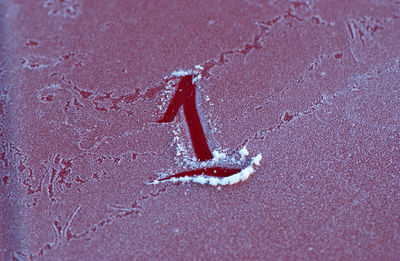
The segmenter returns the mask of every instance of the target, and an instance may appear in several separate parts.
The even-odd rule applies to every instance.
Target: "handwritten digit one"
[[[190,135],[195,154],[199,161],[206,161],[211,160],[213,156],[208,146],[206,138],[201,124],[196,105],[196,86],[193,82],[193,75],[188,75],[181,77],[174,95],[171,100],[163,117],[157,122],[162,123],[168,123],[174,120],[181,106],[183,106],[184,115],[187,122]],[[242,170],[238,168],[232,168],[234,169],[219,167],[206,167],[204,168],[182,172],[176,174],[159,180],[160,181],[187,176],[196,176],[204,174],[208,176],[217,177],[226,177],[237,173]]]

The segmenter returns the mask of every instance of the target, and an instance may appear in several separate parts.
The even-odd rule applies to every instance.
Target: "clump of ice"
[[[258,166],[260,166],[260,164],[262,157],[261,153],[259,154],[253,159],[252,163],[253,163]]]
[[[193,75],[192,83],[195,83],[201,79],[202,77],[201,71],[205,69],[200,65],[196,65],[194,70],[191,69],[187,70],[181,70],[173,71],[170,76],[181,77],[189,75]]]
[[[243,161],[249,154],[248,150],[247,149],[245,145],[240,151],[239,149],[239,152],[241,156],[240,161]]]
[[[215,150],[212,152],[213,158],[212,160],[215,162],[217,162],[221,159],[225,159],[227,156],[226,154],[222,152],[223,153],[216,151],[218,150]]]
[[[217,165],[221,165],[223,166],[233,162],[237,162],[234,156],[229,156],[224,152],[220,152],[222,151],[215,150],[212,152],[213,158],[207,161],[200,161],[196,158],[195,157],[191,158],[187,155],[189,154],[187,148],[184,155],[184,157],[179,157],[180,164],[177,162],[181,167],[188,168],[196,168],[213,167]]]
[[[180,77],[187,76],[185,75],[190,75],[194,74],[193,70],[176,70],[178,71],[173,71],[171,74],[171,76]]]
[[[205,69],[200,65],[196,65],[195,68],[195,69],[184,70],[182,69],[174,71],[169,75],[177,77],[182,77],[188,75],[200,76],[201,79],[201,71]]]

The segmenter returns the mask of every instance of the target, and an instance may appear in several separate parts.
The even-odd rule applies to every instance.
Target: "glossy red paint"
[[[179,108],[183,106],[184,113],[190,134],[191,139],[193,148],[197,158],[201,161],[206,161],[214,158],[208,146],[204,131],[202,126],[200,120],[196,105],[196,86],[193,82],[193,75],[186,75],[181,78],[179,82],[178,86],[173,97],[168,106],[163,118],[158,121],[160,123],[172,122],[178,112]]]

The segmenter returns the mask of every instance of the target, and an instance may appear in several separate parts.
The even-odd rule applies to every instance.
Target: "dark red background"
[[[247,0],[243,1],[108,1],[56,0],[37,1],[1,0],[0,99],[1,126],[0,177],[1,204],[0,221],[0,259],[78,260],[177,259],[230,260],[234,259],[395,260],[400,257],[400,74],[400,4],[396,1],[308,1],[304,2]],[[245,182],[221,188],[192,184],[172,184],[146,185],[161,173],[182,171],[174,140],[177,125],[184,126],[184,119],[181,114],[174,124],[157,124],[169,99],[165,78],[175,71],[193,69],[196,64],[205,66],[203,78],[198,85],[198,107],[211,149],[233,153],[246,144],[251,156],[262,153],[261,167]],[[190,149],[190,139],[184,127],[179,139]]]

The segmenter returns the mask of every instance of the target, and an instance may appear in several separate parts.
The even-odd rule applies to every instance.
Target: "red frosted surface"
[[[400,253],[400,4],[395,0],[344,1],[330,0],[288,1],[262,0],[202,1],[163,1],[5,0],[0,3],[0,260],[340,260],[399,260]],[[238,151],[246,145],[251,157],[262,153],[261,164],[248,179],[235,185],[218,187],[191,183],[164,183],[149,185],[149,181],[188,171],[206,171],[200,166],[188,168],[187,159],[196,159],[198,152],[191,138],[196,131],[204,134],[198,145],[210,148],[202,159],[210,158],[210,151],[218,151],[239,159]],[[171,73],[182,70],[197,70],[202,75],[195,85],[186,78],[186,89],[196,90],[177,112],[164,123],[159,123],[166,113],[182,78]],[[229,164],[216,165],[208,168],[228,168]],[[193,125],[187,123],[194,115],[198,116]]]

